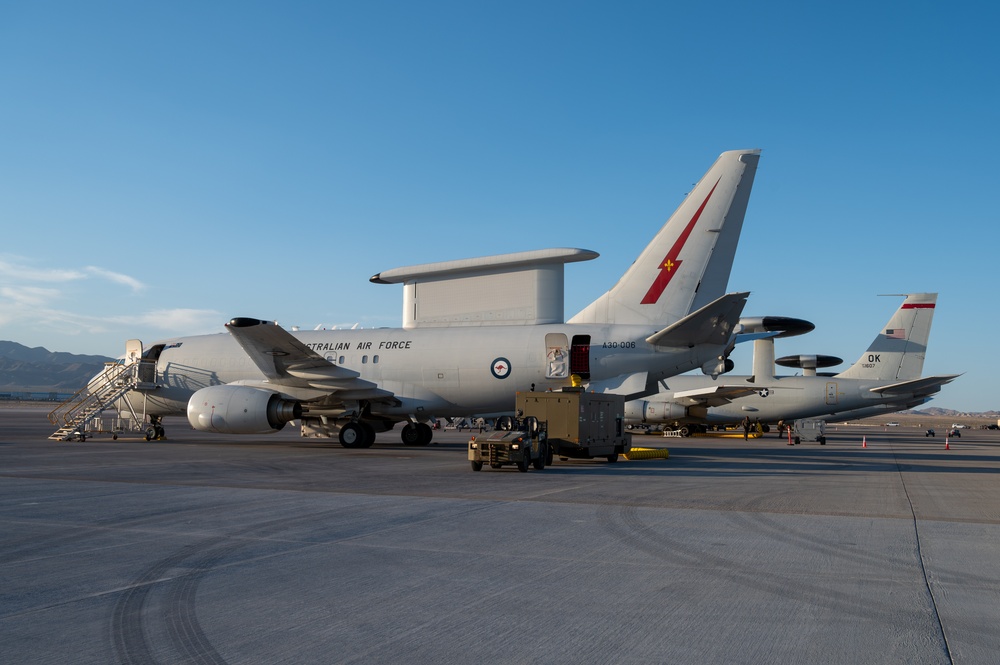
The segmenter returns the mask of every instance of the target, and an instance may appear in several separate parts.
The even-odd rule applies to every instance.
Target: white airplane
[[[155,360],[155,378],[128,396],[144,404],[156,436],[163,436],[162,416],[185,415],[193,428],[207,432],[250,434],[278,431],[289,421],[301,420],[303,436],[337,436],[345,447],[370,447],[377,433],[407,421],[400,437],[408,445],[426,445],[432,438],[431,418],[512,412],[517,391],[563,388],[575,373],[587,389],[638,397],[652,393],[660,379],[697,368],[714,375],[723,371],[748,293],[724,293],[759,158],[759,150],[723,152],[616,285],[569,321],[563,322],[563,264],[597,258],[597,253],[578,249],[541,250],[401,268],[378,273],[371,282],[404,284],[402,329],[286,331],[273,322],[241,317],[226,323],[227,333],[169,339],[141,349],[146,365]],[[132,355],[139,352],[142,343],[132,340]]]
[[[806,418],[837,422],[908,409],[924,403],[959,375],[921,376],[937,293],[906,294],[904,301],[862,356],[847,370],[835,375],[818,375],[816,369],[841,363],[841,359],[830,356],[788,356],[774,360],[773,338],[754,340],[753,376],[727,375],[721,383],[698,376],[676,376],[662,382],[659,394],[626,404],[626,422],[630,424],[665,424],[687,433],[709,426],[740,423],[745,417],[760,420],[763,424]],[[743,331],[762,333],[787,329],[791,335],[812,330],[812,324],[796,319],[765,317],[761,319],[742,319]],[[774,363],[803,369],[803,376],[774,376]]]

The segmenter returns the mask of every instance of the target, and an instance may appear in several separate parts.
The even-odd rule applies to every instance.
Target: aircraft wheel
[[[474,472],[480,472],[483,466],[483,463],[478,461],[471,461],[470,463],[471,467]]]
[[[416,427],[419,434],[419,440],[417,445],[425,446],[430,444],[433,438],[433,431],[427,423],[418,423]]]
[[[404,445],[411,446],[420,445],[420,432],[417,426],[411,423],[407,423],[401,431],[401,439]]]
[[[342,446],[346,448],[358,448],[360,443],[364,441],[364,432],[360,424],[352,421],[345,424],[341,427],[339,435],[339,440]]]
[[[679,428],[682,437],[686,437],[690,436],[691,432],[690,428],[687,426],[683,426]]]
[[[369,448],[374,444],[376,437],[376,433],[374,428],[370,423],[363,421],[359,421],[363,434],[362,440],[358,442],[356,447],[361,448]]]
[[[152,441],[156,436],[156,431],[154,426],[150,426],[145,430],[144,437],[146,441]]]

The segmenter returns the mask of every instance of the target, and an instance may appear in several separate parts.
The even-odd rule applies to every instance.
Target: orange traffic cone
[[[946,436],[945,446],[945,450],[950,450],[950,447],[948,438]]]
[[[867,447],[866,441],[866,437],[864,436],[863,435],[863,440],[862,447],[865,448]]]

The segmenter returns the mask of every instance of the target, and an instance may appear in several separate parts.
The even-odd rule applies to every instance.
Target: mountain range
[[[85,386],[92,377],[103,369],[105,363],[115,359],[97,355],[78,355],[62,352],[51,352],[42,347],[30,348],[12,341],[0,341],[0,392],[46,392],[73,393]]]

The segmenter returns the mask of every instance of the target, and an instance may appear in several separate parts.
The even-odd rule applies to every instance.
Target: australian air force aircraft
[[[563,322],[564,263],[596,259],[597,253],[578,249],[539,250],[393,269],[373,276],[372,283],[403,283],[403,328],[391,329],[288,331],[273,322],[243,317],[230,320],[225,333],[170,339],[142,348],[147,367],[155,361],[155,379],[129,395],[133,403],[138,396],[158,435],[162,435],[162,416],[186,415],[193,428],[208,432],[244,434],[274,432],[298,418],[304,436],[337,436],[345,447],[368,447],[377,434],[403,421],[402,442],[415,446],[431,442],[431,418],[512,412],[517,391],[556,389],[568,385],[572,374],[580,376],[586,389],[638,397],[654,393],[658,380],[697,368],[716,376],[724,370],[747,294],[725,292],[756,169],[759,150],[723,152],[616,285],[567,322]]]
[[[909,409],[924,403],[958,375],[921,376],[937,295],[933,293],[909,294],[885,327],[881,329],[870,346],[852,366],[837,375],[818,375],[815,369],[840,364],[841,359],[831,356],[788,356],[775,360],[773,337],[800,334],[814,328],[809,322],[781,317],[767,317],[741,320],[744,333],[781,333],[754,341],[753,374],[748,376],[728,375],[718,382],[699,376],[676,376],[663,381],[659,394],[626,404],[626,421],[631,424],[664,424],[687,433],[707,426],[738,423],[748,416],[765,424],[810,417],[835,422]],[[775,362],[781,366],[802,368],[803,376],[774,376]]]

